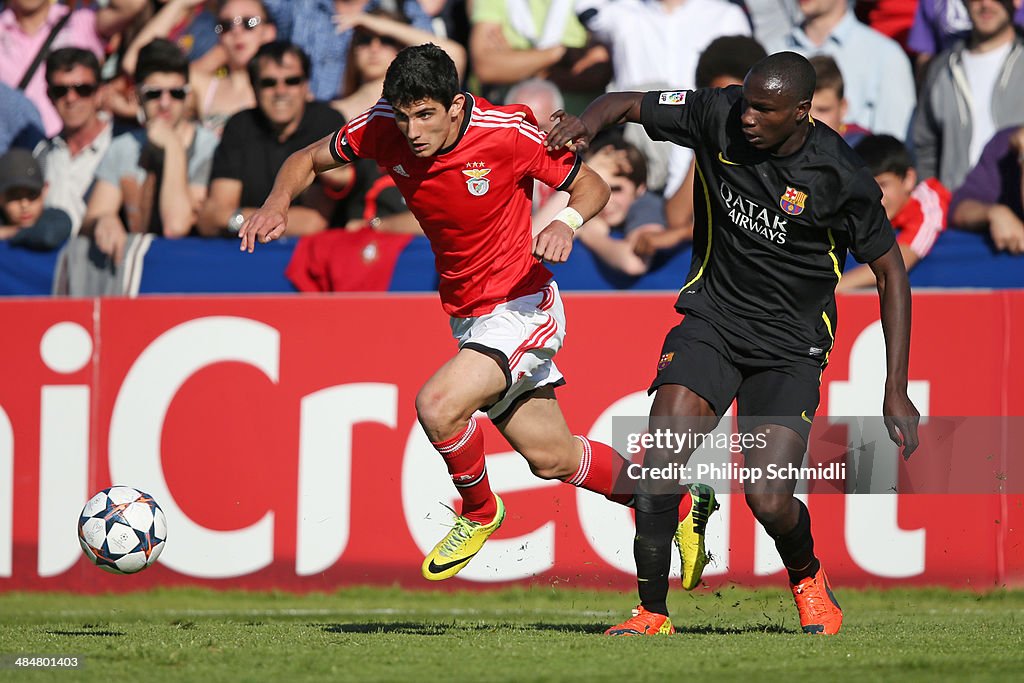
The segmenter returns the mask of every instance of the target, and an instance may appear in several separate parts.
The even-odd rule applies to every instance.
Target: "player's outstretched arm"
[[[627,122],[640,123],[641,103],[645,94],[640,92],[618,92],[603,95],[594,100],[579,117],[568,114],[562,110],[557,110],[550,118],[558,122],[548,135],[546,141],[547,148],[553,150],[566,146],[581,155],[598,132],[609,126]]]
[[[565,262],[571,252],[574,234],[585,222],[599,213],[610,199],[610,189],[606,182],[594,171],[584,163],[580,167],[576,177],[568,188],[569,199],[566,208],[559,212],[546,227],[535,236],[533,242],[533,254],[540,259],[553,263]]]
[[[252,253],[257,241],[265,243],[281,237],[286,231],[288,210],[291,202],[313,182],[317,174],[343,165],[331,155],[330,146],[333,133],[289,156],[278,172],[272,189],[261,208],[252,214],[245,222],[239,232],[240,250]]]
[[[898,246],[895,242],[885,254],[871,262],[870,267],[876,278],[886,350],[887,372],[883,403],[883,415],[891,440],[903,448],[903,457],[907,460],[919,445],[918,428],[920,414],[907,395],[911,316],[911,294],[905,266]]]

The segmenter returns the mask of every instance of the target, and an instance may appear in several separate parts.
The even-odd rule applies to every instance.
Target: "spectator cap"
[[[43,188],[44,182],[42,170],[38,162],[28,150],[19,148],[12,148],[0,158],[0,194],[12,188],[23,188],[38,191]]]

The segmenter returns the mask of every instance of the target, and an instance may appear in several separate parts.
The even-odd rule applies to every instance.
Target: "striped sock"
[[[569,484],[601,494],[612,501],[633,508],[635,482],[627,477],[626,469],[630,462],[611,447],[603,443],[590,440],[580,435],[574,435],[583,444],[583,451],[577,472],[563,481]],[[690,512],[691,500],[689,492],[685,491],[679,509],[679,517],[680,522]]]
[[[474,418],[470,418],[466,428],[454,437],[443,442],[433,444],[443,458],[454,483],[463,501],[461,515],[475,522],[486,524],[491,522],[497,513],[497,506],[489,484],[484,455],[483,435]]]

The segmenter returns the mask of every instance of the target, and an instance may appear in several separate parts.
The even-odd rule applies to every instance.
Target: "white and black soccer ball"
[[[81,512],[78,525],[78,535],[81,546],[88,559],[103,570],[117,574],[131,574],[139,572],[155,562],[163,550],[167,536],[167,527],[164,513],[152,497],[131,487],[115,486],[99,492],[88,501]]]

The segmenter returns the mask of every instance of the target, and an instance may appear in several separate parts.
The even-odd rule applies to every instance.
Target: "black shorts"
[[[778,424],[796,431],[806,442],[820,397],[821,366],[783,360],[738,339],[727,339],[710,322],[691,313],[669,331],[663,344],[656,377],[649,390],[651,394],[664,384],[674,384],[686,387],[707,401],[720,418],[736,398],[738,405],[738,425],[741,433],[750,433],[763,424]]]

